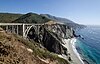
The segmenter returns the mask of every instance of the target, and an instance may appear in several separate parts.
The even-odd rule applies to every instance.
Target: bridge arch
[[[36,32],[37,27],[34,25],[30,26],[30,27],[26,29],[24,33],[25,33],[25,38],[28,38],[29,34],[31,35]]]

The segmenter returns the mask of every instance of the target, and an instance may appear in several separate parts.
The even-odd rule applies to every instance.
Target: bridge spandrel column
[[[37,34],[39,34],[39,28],[40,26],[38,24],[37,29]]]
[[[17,35],[18,33],[18,24],[17,26]]]
[[[25,24],[22,25],[23,29],[23,37],[25,37]]]
[[[13,24],[12,26],[12,31],[11,29],[12,33],[15,33],[15,28]]]
[[[8,31],[8,26],[6,26],[6,31]]]

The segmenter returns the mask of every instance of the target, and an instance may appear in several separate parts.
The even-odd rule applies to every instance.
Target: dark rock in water
[[[86,60],[84,58],[83,62],[86,64],[91,64]]]
[[[68,59],[70,61],[72,61],[70,56]]]
[[[77,35],[74,33],[73,32],[74,36],[78,38],[78,37],[83,39],[84,41],[84,37],[81,35]]]
[[[78,36],[84,40],[84,37],[81,35]]]
[[[80,37],[81,37],[81,35],[77,35]]]
[[[73,33],[74,37],[80,37],[80,35],[76,35],[74,30]]]
[[[83,40],[85,39],[83,38],[82,38]]]

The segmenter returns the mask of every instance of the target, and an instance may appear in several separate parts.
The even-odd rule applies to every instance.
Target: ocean
[[[86,28],[79,30],[76,31],[77,36],[78,35],[81,35],[83,37],[81,38],[77,38],[76,47],[77,50],[83,59],[86,59],[84,61],[89,63],[86,64],[100,64],[100,26],[87,26]],[[83,38],[85,39],[82,39]]]

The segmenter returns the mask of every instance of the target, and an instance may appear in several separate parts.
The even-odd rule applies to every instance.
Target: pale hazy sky
[[[100,25],[100,0],[0,0],[0,12],[4,12],[15,13],[26,13],[31,12],[42,13],[42,14],[44,13],[53,15],[61,17],[67,18],[77,23],[83,24],[87,24]]]

